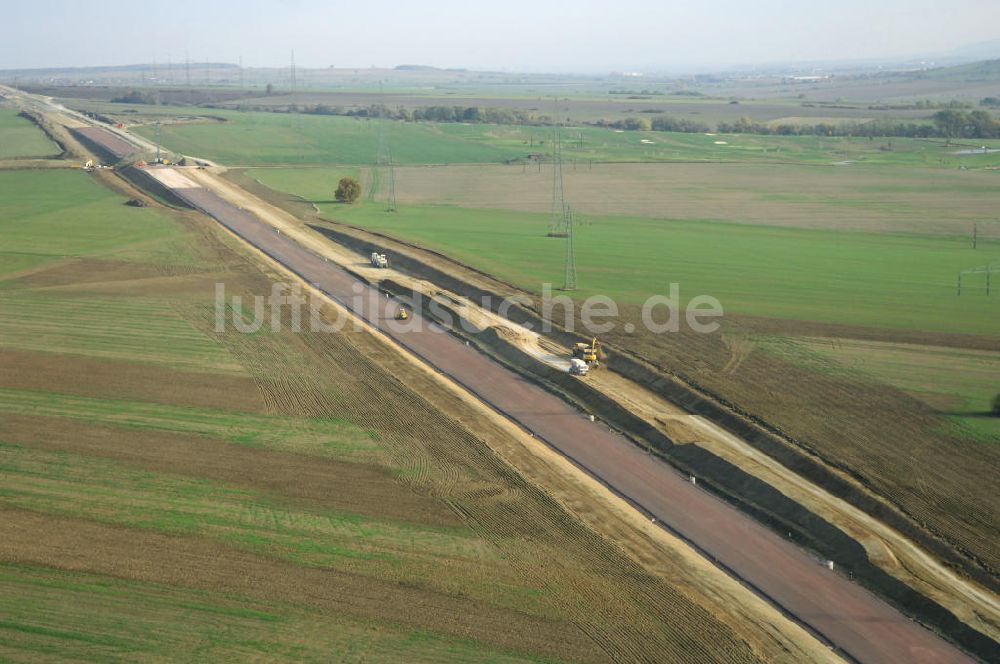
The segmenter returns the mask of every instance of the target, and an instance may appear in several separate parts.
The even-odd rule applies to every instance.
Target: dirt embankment
[[[119,171],[122,176],[131,183],[140,189],[154,196],[159,200],[175,207],[188,208],[188,204],[179,198],[172,190],[165,186],[158,180],[150,175],[148,171],[144,169],[132,167],[127,167]]]

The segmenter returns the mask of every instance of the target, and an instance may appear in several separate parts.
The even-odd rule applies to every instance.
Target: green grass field
[[[936,141],[908,139],[851,139],[841,138],[713,135],[652,132],[618,132],[608,129],[587,127],[563,129],[563,158],[581,161],[742,161],[766,163],[790,162],[816,164],[845,161],[916,166],[957,167],[962,164],[977,168],[1000,164],[1000,152],[964,157],[950,154],[958,148]],[[162,125],[162,142],[171,149],[230,165],[332,164],[361,165],[373,163],[378,145],[378,122],[345,117],[211,110],[211,114],[227,119],[224,123],[187,123]],[[386,122],[382,128],[396,164],[468,163],[491,163],[551,152],[552,129],[541,127]],[[135,130],[148,138],[155,137],[155,128],[146,125]]]
[[[580,290],[575,295],[605,294],[625,302],[640,303],[653,293],[667,294],[670,282],[680,283],[683,299],[706,293],[719,299],[727,311],[758,316],[893,328],[1000,336],[1000,296],[987,297],[971,289],[961,298],[954,296],[957,271],[1000,254],[1000,241],[983,242],[977,252],[970,251],[967,238],[809,230],[687,220],[588,216],[577,232],[577,258]],[[346,206],[328,202],[318,205],[328,217],[401,237],[444,252],[536,293],[545,282],[562,286],[564,241],[545,236],[549,215],[451,206],[401,206],[395,214],[386,213],[378,202]],[[248,171],[265,185],[313,200],[330,201],[331,173],[322,170],[264,169]]]
[[[60,153],[60,148],[29,120],[18,116],[18,110],[0,107],[0,159],[30,157],[44,157],[55,156]]]
[[[55,170],[43,176],[33,171],[0,171],[0,200],[3,204],[3,214],[0,218],[0,256],[4,257],[0,280],[5,273],[41,265],[68,257],[86,257],[125,260],[155,259],[172,263],[190,261],[190,253],[179,250],[180,234],[176,226],[153,210],[125,206],[123,200],[81,171]]]
[[[373,161],[377,146],[377,123],[361,119],[282,114],[212,111],[228,119],[224,124],[207,123],[163,125],[162,142],[170,148],[188,154],[201,156],[230,165],[285,164],[365,164]],[[401,163],[472,162],[494,162],[519,157],[523,151],[502,143],[493,144],[483,136],[479,128],[461,126],[409,125],[387,122],[383,128],[392,146],[394,160]],[[151,138],[155,132],[148,126],[137,131]]]

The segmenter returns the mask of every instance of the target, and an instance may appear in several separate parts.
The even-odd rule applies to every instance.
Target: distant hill
[[[182,71],[186,69],[195,70],[232,70],[240,68],[238,64],[219,62],[193,62],[189,63],[175,62],[174,63],[113,65],[101,66],[65,67],[17,69],[0,69],[0,75],[7,76],[16,75],[39,76],[65,76],[70,75],[78,77],[93,76],[148,71]]]
[[[928,77],[941,80],[977,82],[1000,81],[1000,58],[978,62],[930,70],[926,73]]]
[[[990,40],[960,47],[950,51],[943,57],[950,58],[959,58],[963,60],[975,60],[979,61],[992,60],[1000,58],[1000,40]]]

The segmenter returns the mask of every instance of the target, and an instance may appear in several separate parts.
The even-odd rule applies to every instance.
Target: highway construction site
[[[155,163],[161,148],[119,126],[110,126],[40,98],[5,89],[57,140],[73,141],[106,165],[119,164],[123,188],[138,192],[151,205],[196,211],[204,223],[219,224],[238,247],[274,277],[297,283],[334,313],[360,322],[367,342],[390,376],[397,371],[418,375],[488,429],[506,435],[489,437],[493,451],[615,547],[650,570],[673,558],[698,571],[685,582],[706,584],[697,593],[726,599],[739,619],[768,629],[793,661],[929,662],[1000,661],[1000,605],[992,578],[971,574],[952,553],[849,475],[796,448],[777,431],[679,376],[669,374],[633,352],[596,337],[573,334],[557,326],[544,335],[537,299],[531,294],[435,252],[353,226],[331,222],[302,202],[282,200],[250,177],[195,155],[180,156],[177,164]],[[644,658],[640,653],[617,652],[623,660]],[[504,300],[518,302],[497,313]]]

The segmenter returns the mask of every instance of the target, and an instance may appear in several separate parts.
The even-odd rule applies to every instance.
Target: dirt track
[[[645,510],[662,523],[842,649],[849,656],[864,662],[954,662],[972,661],[861,588],[825,568],[819,562],[729,506],[696,487],[666,465],[650,457],[601,425],[591,422],[556,397],[507,370],[416,315],[407,326],[393,322],[396,305],[342,270],[206,189],[173,180],[175,193],[351,310],[421,358],[461,384]]]

